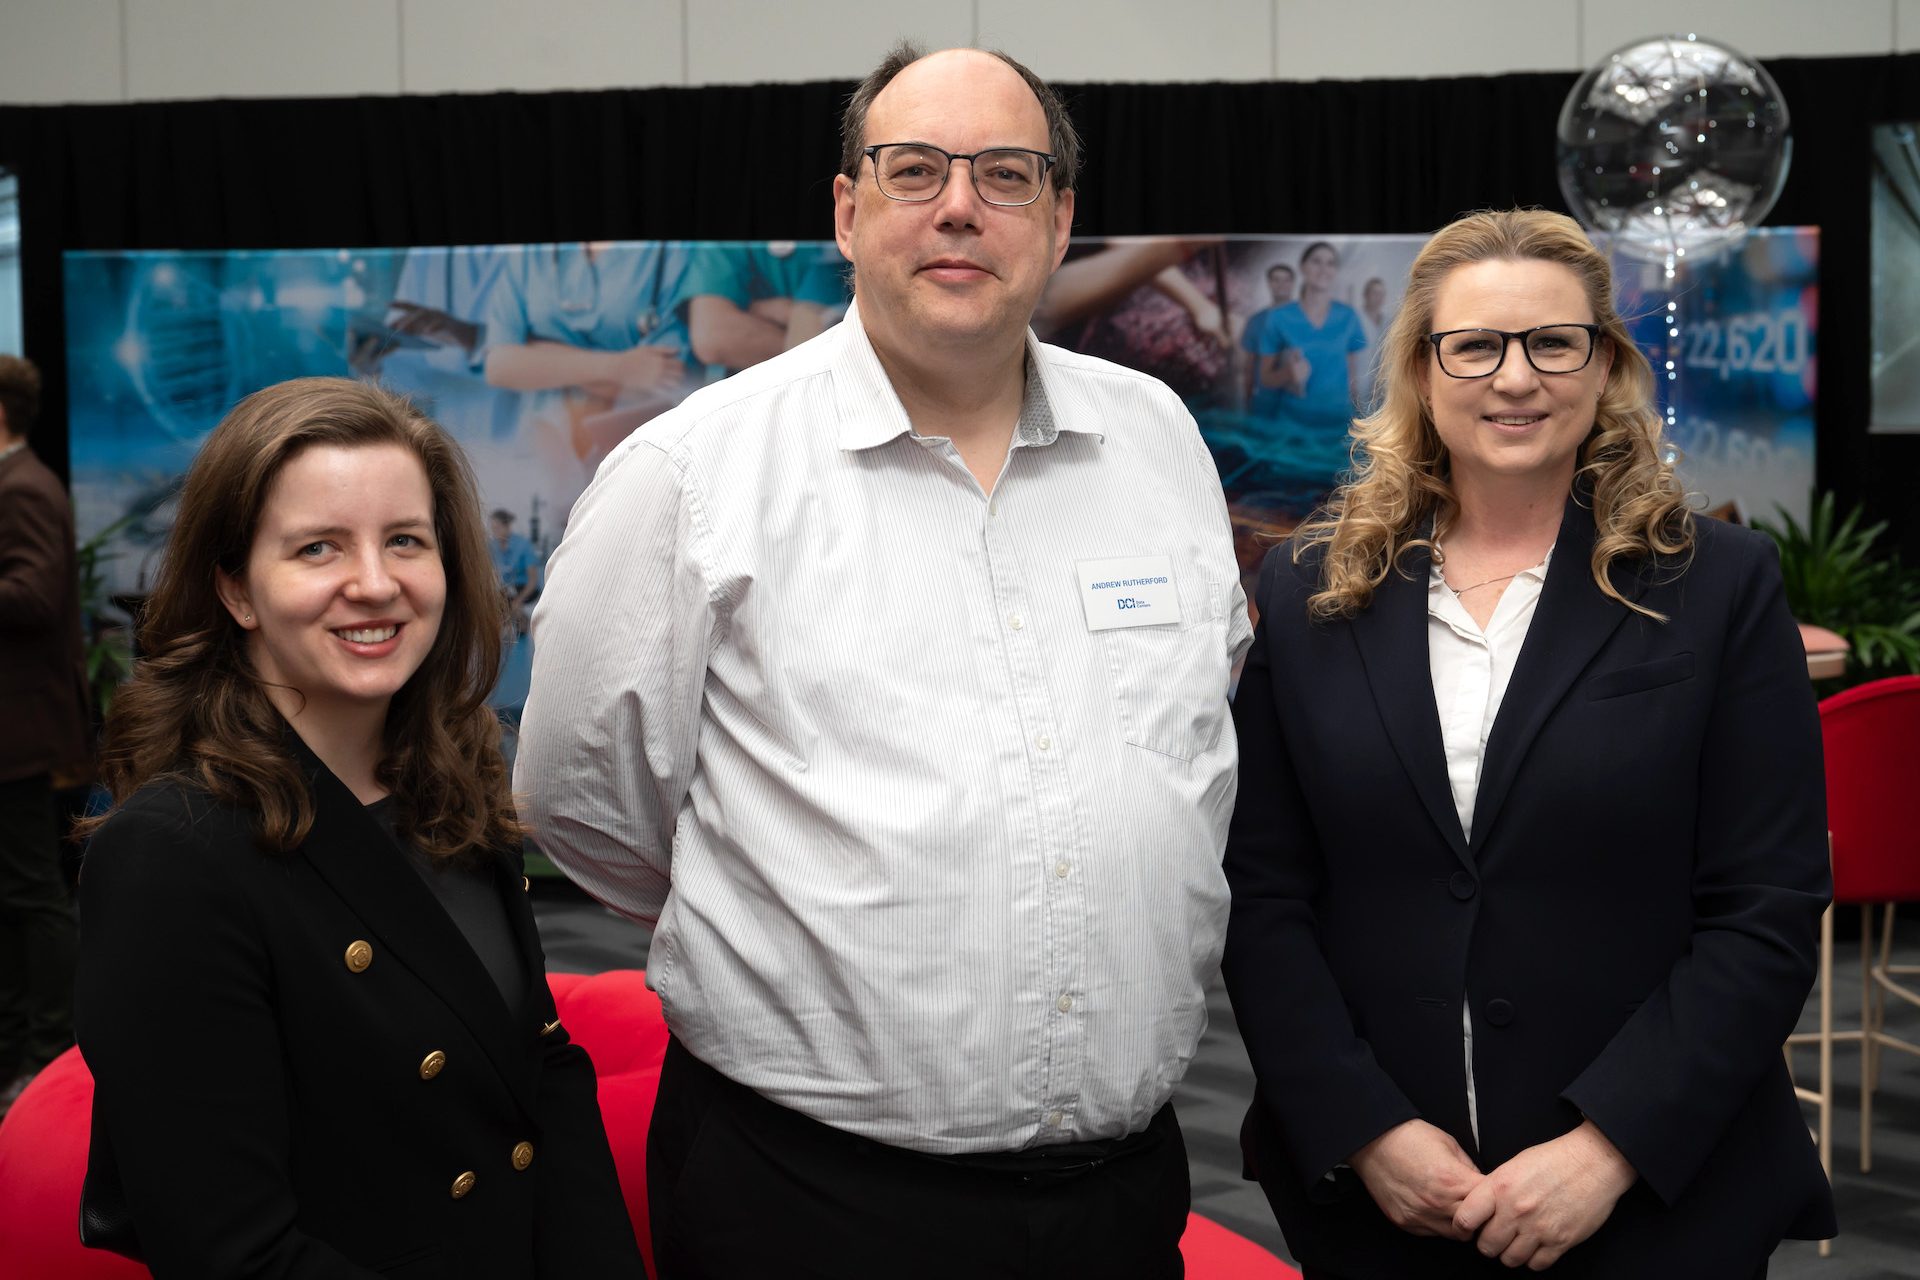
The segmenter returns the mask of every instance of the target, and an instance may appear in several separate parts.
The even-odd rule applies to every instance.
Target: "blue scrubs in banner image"
[[[489,705],[506,714],[510,723],[526,702],[530,683],[533,646],[531,636],[510,627],[497,684],[488,699]],[[528,538],[517,532],[510,532],[504,548],[489,530],[487,546],[500,583],[509,595],[516,595],[527,582],[528,570],[542,566],[541,555]]]
[[[394,289],[394,300],[439,310],[460,319],[480,323],[495,284],[513,251],[493,246],[409,249]]]
[[[483,358],[486,338],[484,324],[491,297],[514,250],[493,246],[415,248],[408,250],[394,288],[388,324],[400,325],[409,319],[400,303],[430,309],[477,326],[480,339],[470,348],[428,326],[428,347],[400,347],[386,355],[379,370],[382,382],[400,392],[419,398],[438,421],[464,443],[507,439],[515,433],[523,410],[522,394],[486,385],[477,364]]]
[[[591,257],[581,243],[529,246],[508,252],[500,279],[491,291],[486,316],[486,346],[546,340],[591,350],[618,351],[644,345],[674,345],[691,361],[683,304],[689,253],[682,244],[650,242],[608,245]]]
[[[698,295],[723,296],[743,309],[764,298],[788,298],[834,309],[846,305],[845,262],[833,247],[784,241],[750,244],[710,244],[691,249],[681,294],[683,303]]]
[[[724,298],[743,310],[765,298],[785,298],[837,311],[847,305],[846,263],[833,246],[788,241],[745,244],[710,243],[692,249],[680,294],[679,318],[684,324],[688,307],[694,297],[710,295]]]
[[[1241,347],[1256,363],[1256,372],[1251,395],[1248,402],[1248,413],[1255,417],[1272,418],[1278,414],[1278,403],[1282,393],[1279,389],[1263,385],[1258,378],[1257,366],[1260,355],[1260,344],[1266,333],[1267,322],[1278,307],[1268,306],[1253,313],[1244,326],[1241,336]]]
[[[515,594],[526,585],[529,568],[538,568],[541,564],[540,555],[528,538],[515,532],[509,534],[507,544],[503,548],[498,540],[489,536],[488,545],[494,566],[503,587]]]
[[[1269,310],[1256,348],[1259,355],[1273,355],[1290,347],[1299,349],[1311,367],[1304,395],[1281,389],[1269,389],[1276,398],[1271,416],[1279,424],[1314,434],[1330,433],[1343,440],[1354,416],[1353,393],[1349,378],[1348,355],[1366,349],[1368,342],[1357,311],[1340,301],[1331,301],[1325,324],[1315,327],[1297,301]]]

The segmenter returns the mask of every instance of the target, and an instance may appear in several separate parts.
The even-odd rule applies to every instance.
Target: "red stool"
[[[616,970],[594,975],[555,973],[548,975],[558,1015],[571,1040],[581,1045],[593,1060],[598,1084],[598,1097],[626,1204],[650,1275],[653,1267],[646,1188],[646,1139],[669,1033],[657,997],[646,987],[644,971]]]
[[[1796,1095],[1815,1108],[1814,1134],[1824,1168],[1832,1171],[1833,1049],[1836,1043],[1862,1044],[1860,1169],[1870,1170],[1872,1101],[1883,1046],[1920,1054],[1920,1047],[1887,1034],[1883,1028],[1887,993],[1920,1004],[1920,997],[1897,981],[1915,968],[1891,964],[1890,952],[1895,902],[1920,899],[1920,804],[1912,787],[1913,762],[1920,749],[1920,676],[1905,676],[1866,683],[1824,700],[1819,705],[1825,764],[1833,904],[1822,917],[1817,988],[1818,1031],[1792,1034],[1786,1041],[1789,1069],[1795,1045],[1813,1046],[1817,1050],[1816,1088],[1796,1083]],[[1833,1027],[1833,910],[1856,903],[1861,909],[1862,1027],[1836,1032]],[[1884,938],[1877,963],[1873,951],[1873,907],[1885,903]],[[1831,1253],[1831,1241],[1820,1242],[1821,1256]]]
[[[114,1254],[81,1246],[78,1233],[78,1209],[89,1140],[93,1082],[77,1048],[69,1049],[40,1072],[0,1122],[0,1275],[19,1280],[151,1280],[148,1269]]]

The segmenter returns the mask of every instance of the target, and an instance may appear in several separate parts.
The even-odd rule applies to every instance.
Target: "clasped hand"
[[[1637,1176],[1631,1166],[1589,1120],[1562,1137],[1525,1149],[1484,1177],[1450,1135],[1423,1121],[1410,1119],[1358,1150],[1349,1161],[1388,1220],[1412,1234],[1475,1242],[1479,1252],[1510,1267],[1544,1271],[1600,1227]]]

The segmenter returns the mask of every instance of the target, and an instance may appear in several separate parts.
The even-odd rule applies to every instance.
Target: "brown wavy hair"
[[[102,748],[101,775],[116,808],[150,780],[176,780],[256,813],[258,840],[265,849],[285,852],[304,842],[314,818],[311,792],[287,747],[287,723],[269,699],[250,660],[245,634],[216,594],[215,570],[242,579],[267,497],[282,467],[306,448],[397,445],[412,451],[425,469],[447,587],[442,621],[428,656],[390,702],[377,780],[394,795],[397,827],[432,857],[453,857],[486,848],[517,847],[524,830],[514,810],[496,716],[486,701],[501,668],[506,613],[488,553],[475,481],[463,451],[411,402],[377,387],[343,378],[303,378],[268,387],[243,399],[208,436],[188,471],[159,574],[140,627],[141,662],[113,705]]]
[[[1367,607],[1375,590],[1411,547],[1430,548],[1457,515],[1448,458],[1421,393],[1431,354],[1430,333],[1437,292],[1449,273],[1462,265],[1497,260],[1553,262],[1577,275],[1614,359],[1598,401],[1594,426],[1581,446],[1573,484],[1574,496],[1591,505],[1597,530],[1590,569],[1600,591],[1639,613],[1664,621],[1663,616],[1623,597],[1609,573],[1621,558],[1680,557],[1693,546],[1692,513],[1669,458],[1674,455],[1653,400],[1653,372],[1616,309],[1610,264],[1571,218],[1538,209],[1470,213],[1439,231],[1423,247],[1412,266],[1401,306],[1382,341],[1380,391],[1375,411],[1352,424],[1352,469],[1323,509],[1296,531],[1292,550],[1296,561],[1311,548],[1321,548],[1320,589],[1307,601],[1310,615],[1323,619],[1351,616]],[[1421,536],[1431,520],[1434,536]]]

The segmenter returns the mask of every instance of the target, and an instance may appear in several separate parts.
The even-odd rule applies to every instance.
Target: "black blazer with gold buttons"
[[[1552,1269],[1565,1276],[1750,1276],[1782,1235],[1821,1235],[1832,1230],[1832,1200],[1781,1058],[1815,972],[1817,923],[1830,894],[1820,742],[1813,697],[1771,543],[1756,533],[1701,519],[1691,561],[1655,570],[1615,567],[1615,584],[1669,621],[1637,615],[1599,591],[1589,566],[1595,535],[1590,511],[1569,501],[1542,594],[1485,750],[1470,841],[1463,835],[1450,790],[1428,659],[1427,556],[1410,554],[1357,617],[1318,624],[1306,616],[1319,562],[1281,547],[1267,557],[1257,597],[1262,619],[1235,701],[1242,774],[1225,860],[1233,898],[1224,962],[1226,981],[1259,1084],[1242,1142],[1298,1258],[1343,1277],[1479,1274],[1472,1245],[1409,1236],[1389,1224],[1343,1161],[1392,1126],[1417,1116],[1449,1132],[1485,1171],[1592,1118],[1641,1175],[1604,1227]],[[1468,1119],[1462,1001],[1471,1002],[1478,1143]]]
[[[179,784],[153,783],[133,796],[93,838],[83,864],[76,1031],[96,1083],[89,1176],[117,1171],[143,1257],[157,1278],[514,1277],[641,1277],[643,1270],[599,1113],[592,1063],[557,1024],[517,857],[499,857],[495,872],[530,980],[526,1011],[517,1019],[452,919],[359,801],[290,734],[287,739],[312,778],[315,820],[305,844],[285,855],[257,848],[250,816]]]

